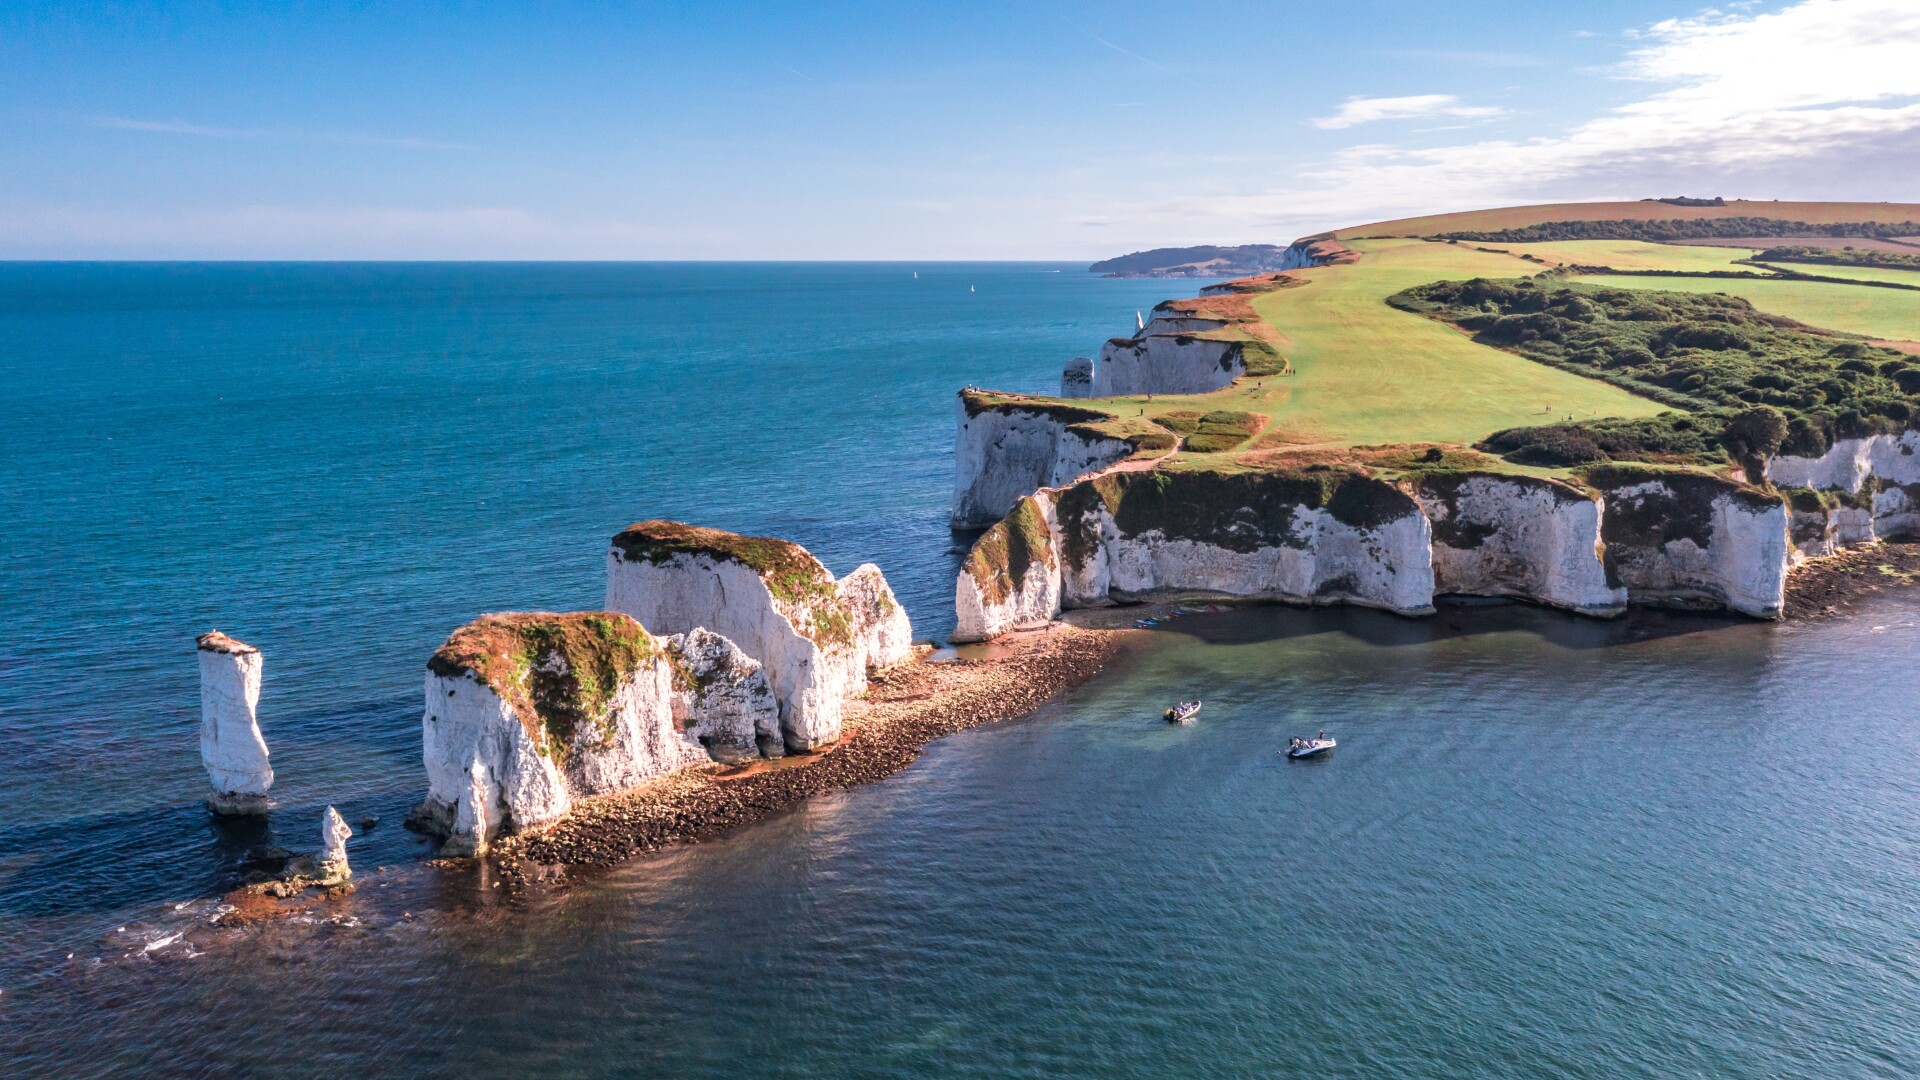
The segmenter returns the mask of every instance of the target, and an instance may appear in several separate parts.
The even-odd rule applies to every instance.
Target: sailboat
[[[970,284],[969,289],[970,293],[976,292],[975,287]]]
[[[916,280],[919,278],[916,270],[912,274],[913,279]]]
[[[1136,313],[1136,317],[1137,331],[1144,331],[1144,319],[1142,314],[1137,308]]]

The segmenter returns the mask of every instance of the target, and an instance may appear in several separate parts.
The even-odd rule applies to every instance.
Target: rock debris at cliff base
[[[1808,561],[1795,569],[1788,580],[1786,590],[1786,617],[1792,620],[1842,614],[1842,606],[1884,589],[1920,585],[1920,543],[1883,543],[1873,546],[1847,550],[1831,557]]]
[[[876,673],[867,696],[848,705],[848,734],[832,750],[739,770],[720,768],[676,775],[648,788],[586,801],[565,819],[541,833],[509,839],[497,848],[505,874],[519,876],[515,860],[541,864],[610,864],[672,844],[696,842],[791,808],[809,797],[882,779],[909,765],[929,741],[961,730],[1027,714],[1061,691],[1085,681],[1117,655],[1131,635],[1124,632],[1094,632],[1060,624],[1041,631],[1017,635],[994,646],[1002,655],[988,659],[906,664]]]

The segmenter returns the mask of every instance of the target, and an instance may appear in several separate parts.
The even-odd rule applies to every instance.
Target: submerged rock
[[[423,720],[423,755],[429,782],[428,796],[410,818],[415,825],[446,836],[445,854],[480,854],[500,834],[541,828],[564,816],[577,798],[625,789],[708,758],[697,743],[673,727],[672,670],[666,650],[635,619],[612,611],[575,613],[512,613],[485,616],[457,630],[428,662]]]
[[[267,795],[274,776],[256,715],[263,660],[258,649],[215,630],[197,638],[201,699],[200,752],[213,791],[206,804],[217,815],[263,814],[271,807]]]
[[[866,564],[838,582],[805,548],[784,540],[754,537],[663,521],[643,521],[614,537],[608,556],[607,605],[665,633],[686,633],[702,627],[726,638],[761,665],[778,703],[781,737],[788,752],[806,752],[828,745],[840,737],[842,702],[865,691],[868,669],[899,663],[911,656],[911,629],[906,616],[877,568]]]
[[[777,700],[761,665],[726,638],[700,627],[686,633],[665,638],[663,643],[677,658],[672,706],[674,723],[698,741],[714,761],[730,763],[785,754]]]

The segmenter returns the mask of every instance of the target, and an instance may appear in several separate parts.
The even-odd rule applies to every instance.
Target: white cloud
[[[1692,193],[1874,198],[1910,198],[1914,190],[1898,178],[1920,174],[1920,4],[1910,0],[1806,0],[1772,13],[1731,15],[1719,12],[1662,21],[1633,35],[1638,45],[1613,75],[1664,88],[1560,132],[1528,140],[1491,140],[1412,150],[1370,143],[1298,169],[1299,186],[1252,194],[1170,200],[1140,211],[1208,234],[1289,228],[1307,231],[1405,215],[1534,201]],[[1356,99],[1330,120],[1379,118],[1378,99]],[[1445,95],[1385,101],[1434,101]]]
[[[1320,129],[1343,129],[1366,123],[1391,120],[1443,117],[1469,119],[1485,119],[1504,115],[1504,110],[1493,107],[1460,105],[1457,96],[1445,94],[1430,94],[1395,97],[1349,97],[1332,116],[1316,118],[1310,122]]]

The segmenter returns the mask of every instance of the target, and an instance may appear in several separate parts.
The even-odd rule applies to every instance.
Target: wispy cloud
[[[1769,13],[1715,11],[1654,24],[1635,33],[1636,47],[1610,75],[1656,86],[1648,95],[1556,133],[1526,140],[1490,140],[1412,149],[1370,143],[1298,170],[1298,185],[1259,193],[1166,200],[1139,212],[1163,214],[1192,231],[1271,227],[1321,228],[1397,216],[1546,199],[1627,196],[1711,187],[1716,193],[1785,194],[1782,184],[1826,192],[1848,190],[1854,176],[1871,177],[1871,191],[1920,172],[1920,7],[1909,0],[1803,0]],[[1405,99],[1358,99],[1329,120],[1407,116]],[[1872,198],[1908,196],[1911,188],[1893,187]]]
[[[243,128],[199,124],[178,120],[157,121],[115,116],[97,116],[89,119],[90,125],[101,128],[210,139],[307,142],[430,150],[465,150],[474,148],[466,144],[418,138],[378,136],[351,132],[335,132],[292,129]]]
[[[1333,115],[1314,119],[1310,122],[1316,127],[1328,130],[1345,129],[1361,124],[1384,121],[1443,117],[1461,119],[1489,119],[1505,115],[1505,110],[1495,107],[1462,105],[1456,96],[1448,94],[1429,94],[1395,97],[1352,97],[1347,99]]]
[[[1093,40],[1110,49],[1166,74],[1178,74],[1173,69],[1114,43],[1098,35],[1088,34]]]

